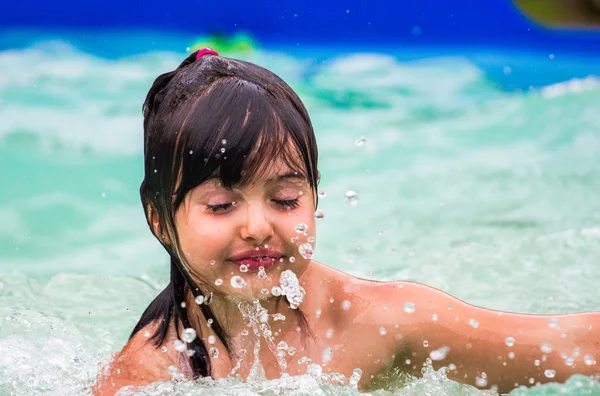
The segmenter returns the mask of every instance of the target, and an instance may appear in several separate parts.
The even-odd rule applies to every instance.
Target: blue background
[[[257,37],[260,43],[294,42],[298,45],[314,43],[335,43],[346,46],[361,45],[381,46],[400,45],[449,45],[531,47],[553,51],[566,48],[571,52],[598,52],[600,48],[600,34],[593,32],[547,29],[534,23],[521,14],[511,0],[468,0],[394,1],[372,0],[320,1],[263,0],[253,1],[236,0],[224,1],[161,1],[156,0],[138,1],[53,1],[41,0],[23,1],[5,0],[0,3],[0,33],[10,34],[10,40],[4,39],[0,46],[26,44],[19,42],[15,28],[39,28],[60,30],[77,28],[119,30],[123,28],[157,30],[163,32],[179,32],[200,33],[248,31]],[[92,35],[84,39],[94,41]]]

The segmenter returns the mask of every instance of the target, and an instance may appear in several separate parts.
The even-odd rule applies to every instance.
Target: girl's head
[[[310,119],[300,99],[286,83],[270,71],[248,62],[212,55],[204,55],[197,60],[194,52],[175,71],[161,75],[155,81],[144,103],[144,136],[145,176],[141,186],[141,196],[150,228],[167,250],[187,281],[211,292],[236,296],[245,299],[265,297],[263,291],[278,283],[281,271],[289,269],[299,275],[311,260],[299,254],[298,246],[315,236],[314,216],[317,200],[316,188],[318,180],[316,143]],[[239,275],[247,285],[240,288],[232,285],[231,278]],[[266,267],[267,278],[261,277],[255,267],[262,264]],[[250,268],[244,273],[242,263]]]

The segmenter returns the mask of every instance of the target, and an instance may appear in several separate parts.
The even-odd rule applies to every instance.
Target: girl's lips
[[[268,249],[261,249],[257,250],[246,251],[234,255],[228,260],[239,266],[246,265],[249,270],[258,270],[261,266],[266,269],[276,264],[283,256],[281,253]]]
[[[265,268],[265,270],[274,265],[278,262],[281,257],[254,257],[235,260],[230,260],[235,264],[240,266],[245,264],[249,270],[258,270],[261,266]]]

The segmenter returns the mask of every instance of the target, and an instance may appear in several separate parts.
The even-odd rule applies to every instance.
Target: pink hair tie
[[[217,56],[219,55],[217,52],[209,48],[205,48],[197,52],[196,59],[197,60],[201,57],[206,54],[209,54]]]

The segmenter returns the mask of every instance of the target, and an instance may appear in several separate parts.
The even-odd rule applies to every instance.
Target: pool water
[[[351,274],[381,280],[404,279],[426,283],[479,306],[528,313],[565,313],[597,310],[600,294],[596,279],[600,250],[600,76],[592,74],[600,65],[600,59],[505,49],[377,49],[363,52],[275,45],[243,57],[275,71],[296,89],[310,111],[319,143],[323,218],[319,222],[316,259]],[[122,347],[143,310],[168,281],[168,259],[147,228],[137,193],[142,176],[142,101],[156,75],[175,68],[185,55],[186,40],[171,37],[158,49],[130,54],[121,47],[130,40],[133,49],[144,37],[121,35],[118,51],[101,55],[54,35],[18,49],[0,51],[0,394],[85,394],[101,363]],[[312,376],[244,384],[234,380],[152,385],[145,393],[278,394],[353,394],[352,386],[333,386]],[[376,394],[482,395],[487,393],[449,381],[440,373],[431,371],[398,389],[380,390]],[[550,385],[513,391],[517,395],[586,394],[600,392],[600,384],[576,375],[565,385]],[[349,190],[357,192],[358,204],[349,206],[344,195]]]

